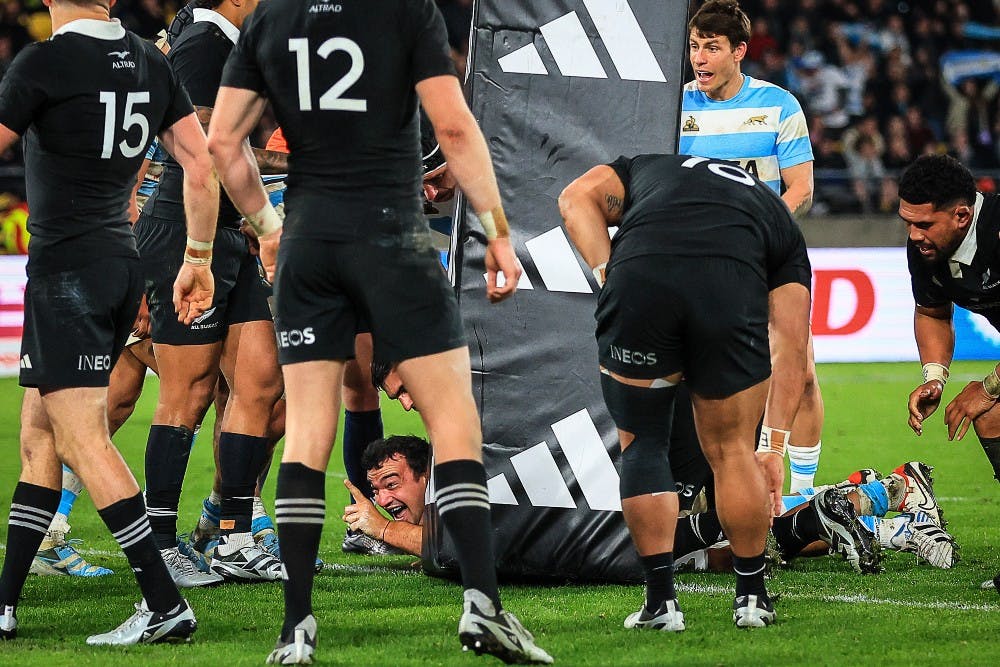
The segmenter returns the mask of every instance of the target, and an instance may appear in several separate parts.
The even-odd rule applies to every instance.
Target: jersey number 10
[[[342,97],[344,93],[360,79],[364,70],[364,56],[359,44],[349,38],[337,37],[325,40],[317,50],[317,54],[325,60],[332,52],[343,51],[351,57],[351,67],[338,81],[318,98],[318,109],[360,112],[367,112],[367,100]],[[310,79],[309,42],[308,38],[289,38],[288,43],[289,51],[295,54],[296,60],[299,106],[300,111],[311,111],[313,107]]]
[[[135,146],[130,146],[124,138],[118,145],[121,154],[126,158],[133,158],[146,150],[149,137],[149,124],[147,119],[142,113],[133,111],[134,104],[146,104],[150,102],[150,92],[142,92],[130,92],[126,94],[124,114],[122,121],[122,128],[127,134],[132,127],[139,126],[141,133],[139,141]],[[105,107],[105,112],[103,140],[101,159],[111,159],[113,150],[116,127],[116,93],[112,91],[100,91],[100,101]]]

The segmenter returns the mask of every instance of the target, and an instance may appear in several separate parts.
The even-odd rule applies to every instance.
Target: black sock
[[[464,588],[478,590],[491,599],[498,611],[501,607],[496,576],[489,497],[486,482],[486,473],[482,463],[474,460],[454,460],[435,465],[436,502],[439,516],[455,546]]]
[[[9,515],[6,552],[0,579],[0,607],[16,607],[19,599],[33,559],[50,525],[61,499],[61,491],[20,481],[15,486]]]
[[[372,411],[354,412],[345,409],[345,416],[343,436],[343,455],[345,468],[349,481],[368,498],[372,498],[373,492],[361,463],[361,458],[368,444],[383,437],[383,427],[380,408]]]
[[[234,533],[249,533],[251,529],[254,493],[257,481],[268,455],[268,441],[266,437],[258,437],[226,432],[221,432],[219,440],[220,493],[221,497],[220,532],[224,536]]]
[[[297,624],[312,612],[311,599],[315,566],[325,513],[325,473],[308,467],[300,463],[281,463],[278,471],[275,511],[285,577],[283,582],[285,609],[284,624],[281,635],[284,640],[289,637]]]
[[[733,567],[736,574],[736,597],[747,595],[766,595],[766,589],[764,581],[765,561],[763,551],[759,556],[746,558],[733,555]]]
[[[723,531],[717,514],[713,509],[707,512],[695,514],[679,519],[675,536],[673,553],[680,557],[687,555],[695,551],[705,548],[725,539]]]
[[[177,514],[182,485],[193,440],[192,430],[179,426],[151,425],[149,433],[145,458],[146,503],[150,526],[158,547],[164,549],[176,546]]]
[[[153,537],[141,494],[136,495],[116,502],[98,511],[99,515],[112,533],[124,552],[133,571],[149,609],[160,612],[164,612],[172,610],[182,603],[182,598],[165,565]]]
[[[645,574],[646,588],[646,599],[645,606],[647,611],[655,612],[663,602],[676,598],[673,575],[673,569],[674,557],[672,551],[648,556],[640,556],[641,564]]]
[[[993,469],[995,479],[1000,480],[1000,438],[979,438],[980,442]]]
[[[813,504],[809,503],[800,511],[788,516],[774,518],[771,530],[784,557],[791,558],[799,554],[804,547],[818,540],[822,540],[821,535],[822,531],[818,515]]]

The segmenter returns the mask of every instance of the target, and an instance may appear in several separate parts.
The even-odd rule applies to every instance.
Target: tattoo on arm
[[[202,126],[203,130],[207,133],[212,114],[213,108],[209,107],[197,106],[197,104],[194,108],[198,119]]]
[[[623,208],[623,203],[622,199],[608,192],[605,196],[607,206],[609,213],[613,214],[622,212]]]
[[[251,148],[256,159],[260,172],[265,175],[282,174],[288,174],[287,153],[256,148]]]

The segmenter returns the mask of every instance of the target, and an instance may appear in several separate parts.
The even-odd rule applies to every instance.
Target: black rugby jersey
[[[634,158],[621,157],[611,164],[626,188],[621,224],[612,241],[611,263],[646,255],[660,255],[701,258],[719,257],[743,262],[752,268],[772,289],[794,281],[811,288],[811,271],[804,239],[790,212],[778,196],[765,184],[730,162],[683,155],[641,155]]]
[[[363,238],[377,229],[390,232],[425,227],[422,216],[420,134],[414,85],[427,78],[456,73],[449,52],[445,24],[433,0],[270,0],[261,3],[247,22],[227,64],[222,85],[256,91],[269,97],[290,149],[285,236],[341,240]]]
[[[186,27],[172,45],[167,57],[174,72],[195,106],[213,108],[226,61],[235,41],[218,25],[224,22],[234,38],[237,29],[219,14],[208,9],[196,9],[194,23]],[[162,221],[172,221],[183,224],[185,219],[183,193],[183,168],[171,157],[167,158],[158,186],[143,208],[143,213]],[[220,192],[220,198],[218,222],[220,227],[238,228],[242,217],[224,192]],[[218,23],[202,19],[203,15],[213,17]]]
[[[953,276],[951,262],[947,260],[932,263],[924,260],[912,242],[907,241],[907,256],[913,296],[917,305],[929,307],[943,306],[952,303],[985,316],[996,329],[1000,330],[1000,196],[991,194],[977,196],[975,234],[968,242],[975,241],[970,264],[961,263],[956,271],[960,276]]]
[[[29,275],[77,268],[104,257],[137,256],[134,236],[129,224],[128,201],[140,163],[154,137],[194,110],[162,54],[152,45],[123,29],[118,21],[83,19],[68,23],[45,42],[31,44],[19,53],[0,84],[0,123],[24,137],[26,187],[30,214]]]

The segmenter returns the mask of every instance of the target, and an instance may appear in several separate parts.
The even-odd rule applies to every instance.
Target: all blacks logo
[[[283,348],[293,347],[297,347],[301,345],[312,345],[315,341],[315,337],[312,327],[308,327],[302,330],[292,329],[294,330],[281,331],[277,334],[279,346]]]

